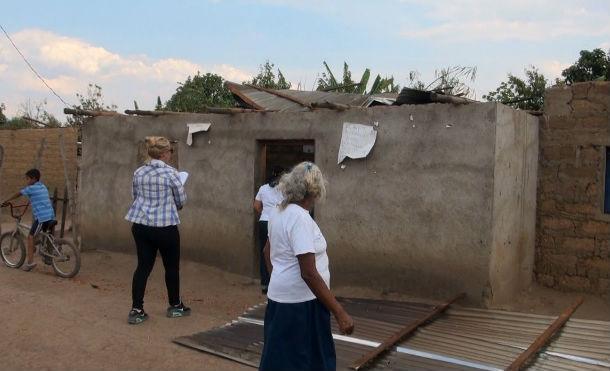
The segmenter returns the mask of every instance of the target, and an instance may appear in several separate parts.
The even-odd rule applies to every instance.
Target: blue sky
[[[426,81],[431,79],[435,69],[455,65],[477,66],[478,74],[474,87],[478,98],[496,87],[509,72],[520,75],[526,66],[535,65],[549,78],[557,77],[563,68],[576,60],[581,49],[610,48],[610,0],[515,0],[511,1],[471,0],[389,0],[367,1],[280,0],[148,1],[64,1],[3,2],[0,22],[31,62],[66,101],[76,103],[75,92],[84,93],[90,81],[102,85],[106,102],[116,104],[120,110],[132,107],[134,98],[142,108],[152,108],[158,94],[165,100],[175,91],[176,83],[198,71],[219,73],[229,80],[240,82],[255,74],[259,65],[268,59],[277,65],[294,85],[312,89],[325,59],[338,74],[344,61],[348,61],[356,78],[368,66],[374,74],[393,75],[401,86],[406,85],[410,70],[418,70]],[[24,101],[37,102],[46,100],[48,109],[60,117],[61,104],[30,72],[3,35],[0,35],[0,100],[6,104],[9,115],[18,114]]]

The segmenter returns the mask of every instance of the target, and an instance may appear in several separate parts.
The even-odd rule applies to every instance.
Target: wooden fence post
[[[72,188],[67,166],[65,150],[64,146],[63,129],[59,133],[59,147],[63,165],[65,179],[65,183],[69,193],[69,197],[72,202],[69,202],[68,205],[70,210],[72,227],[72,233],[74,242],[78,249],[81,250],[81,243],[78,232],[78,221],[75,204],[76,203],[76,199],[73,188]]]
[[[62,214],[61,219],[60,234],[60,238],[64,237],[65,230],[65,226],[67,210],[67,206],[69,201],[68,196],[68,190],[67,185],[64,189],[64,194],[62,204]]]

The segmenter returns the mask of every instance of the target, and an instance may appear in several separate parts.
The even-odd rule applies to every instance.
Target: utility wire
[[[31,70],[43,83],[66,107],[71,107],[47,82],[34,68],[17,46],[13,41],[7,32],[0,23],[0,28],[3,32],[9,41],[22,58],[27,65],[28,65]]]

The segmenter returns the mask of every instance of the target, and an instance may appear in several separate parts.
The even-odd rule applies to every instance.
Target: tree
[[[207,107],[234,107],[236,103],[230,91],[226,88],[224,80],[221,76],[209,73],[202,75],[198,72],[195,76],[189,76],[184,83],[180,83],[176,91],[166,103],[164,108],[169,111],[188,112],[197,112],[202,111]],[[159,106],[159,101],[157,107]]]
[[[50,113],[47,111],[46,107],[47,103],[46,99],[41,102],[33,102],[29,99],[20,105],[18,112],[19,116],[23,117],[27,121],[33,124],[32,127],[38,127],[42,126],[47,127],[59,127],[63,126],[61,122]]]
[[[163,106],[160,96],[157,97],[157,102],[155,106],[155,111],[161,111],[163,110]]]
[[[7,120],[7,119],[3,112],[4,111],[6,110],[6,107],[4,103],[0,103],[0,125],[5,124]]]
[[[97,111],[115,111],[118,107],[113,104],[109,105],[105,104],[103,98],[102,87],[96,84],[88,83],[87,91],[85,95],[76,92],[76,96],[79,101],[78,105],[73,106],[74,109]],[[78,141],[82,141],[82,128],[88,118],[82,116],[72,115],[67,117],[67,125],[73,127],[77,128],[78,134]]]
[[[562,75],[566,84],[570,84],[580,82],[598,80],[610,80],[610,49],[607,53],[598,48],[591,51],[584,50],[580,51],[580,57],[574,64],[562,71]]]
[[[322,91],[331,91],[343,93],[368,94],[391,93],[399,93],[400,87],[394,84],[394,77],[390,77],[382,78],[378,73],[369,91],[366,91],[371,73],[369,68],[366,68],[358,82],[352,81],[352,74],[347,63],[344,61],[342,82],[338,82],[326,61],[322,61],[326,71],[322,72],[321,76],[318,80],[317,90]]]
[[[540,73],[536,67],[530,65],[530,68],[524,70],[526,78],[522,79],[509,73],[507,81],[502,82],[496,90],[488,93],[487,95],[483,95],[483,99],[491,102],[493,101],[502,103],[518,109],[541,110],[544,103],[544,93],[547,87],[547,81],[543,74]]]
[[[281,90],[282,89],[291,89],[291,83],[287,81],[279,68],[277,70],[277,80],[273,70],[275,65],[268,60],[264,64],[259,66],[259,71],[258,75],[254,77],[251,81],[247,81],[244,83],[264,88],[271,89]]]
[[[411,71],[409,74],[409,87],[415,89],[438,92],[450,95],[470,97],[474,96],[474,90],[470,88],[469,83],[475,82],[477,69],[476,67],[462,66],[450,66],[452,67],[442,68],[439,70],[435,70],[433,81],[427,84],[422,81],[419,71]]]

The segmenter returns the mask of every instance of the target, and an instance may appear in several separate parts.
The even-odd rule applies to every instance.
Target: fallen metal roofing
[[[475,370],[503,370],[527,348],[536,337],[548,327],[555,317],[453,306],[441,316],[418,329],[415,333],[369,364],[367,370]],[[354,319],[356,331],[350,336],[340,335],[333,320],[332,326],[336,349],[338,369],[347,369],[353,362],[405,326],[421,318],[433,309],[432,304],[363,299],[340,298],[341,303]],[[570,319],[557,336],[526,366],[532,370],[610,370],[610,322]],[[217,355],[258,368],[263,342],[263,331],[265,304],[260,304],[251,308],[235,321],[219,328],[175,339],[176,343]]]
[[[320,103],[327,102],[357,107],[366,107],[374,105],[390,105],[395,101],[398,94],[388,93],[369,95],[316,91],[305,91],[285,89],[286,90],[277,90],[263,89],[252,86],[227,82],[227,87],[244,107],[261,110],[282,111],[308,111],[310,106],[315,103]]]

